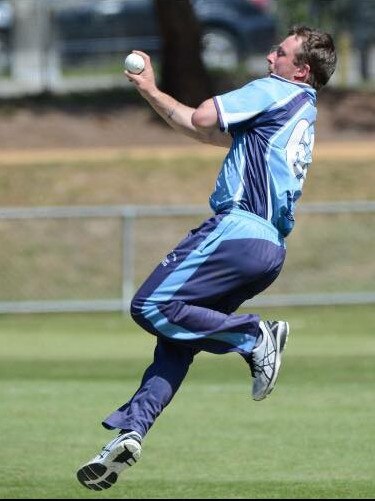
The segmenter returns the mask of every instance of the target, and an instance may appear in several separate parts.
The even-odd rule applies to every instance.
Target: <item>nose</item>
[[[275,46],[272,46],[266,58],[269,63],[273,63],[274,62],[277,49],[277,48],[276,44]]]
[[[272,64],[274,60],[275,51],[273,51],[269,53],[266,58],[268,63]]]

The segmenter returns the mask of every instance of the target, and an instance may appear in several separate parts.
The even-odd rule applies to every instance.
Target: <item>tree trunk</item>
[[[185,104],[192,106],[196,106],[212,95],[212,89],[208,72],[204,66],[201,57],[201,28],[189,0],[155,0],[155,7],[163,43],[161,66],[161,77],[160,88]]]

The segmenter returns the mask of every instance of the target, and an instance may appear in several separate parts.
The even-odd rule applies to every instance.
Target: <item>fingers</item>
[[[133,53],[137,54],[144,58],[144,60],[150,62],[150,57],[147,53],[137,50],[132,50],[132,54]]]
[[[126,70],[125,69],[124,74],[129,81],[132,82],[132,74]]]
[[[128,80],[135,83],[136,82],[140,81],[145,78],[150,78],[150,76],[153,76],[153,69],[150,56],[146,53],[142,51],[138,50],[132,50],[132,53],[140,56],[144,59],[145,66],[142,72],[137,74],[129,72],[128,70],[125,70],[124,73]]]
[[[123,71],[125,76],[131,84],[133,84],[143,97],[147,97],[152,90],[155,89],[156,84],[155,81],[155,76],[150,56],[146,53],[138,50],[134,50],[131,52],[140,56],[144,59],[145,66],[142,72],[138,74],[132,73],[127,70]]]
[[[145,69],[141,72],[143,77],[151,70],[152,72],[152,66],[150,56],[146,53],[142,51],[138,50],[132,50],[132,54],[136,54],[142,57],[144,61],[145,65]],[[130,72],[126,70],[124,72],[125,76],[129,79],[127,80],[135,82],[137,81],[137,77],[138,75],[139,77],[140,73],[136,74]],[[135,74],[137,76],[135,77],[134,76]]]
[[[152,66],[151,61],[151,60],[150,56],[146,53],[142,51],[138,50],[132,50],[132,53],[136,54],[142,57],[145,63],[145,68],[148,67]]]
[[[138,83],[145,78],[144,77],[144,76],[140,74],[138,74],[132,73],[126,70],[125,69],[124,74],[130,82],[134,83]],[[144,69],[142,72],[143,73]]]

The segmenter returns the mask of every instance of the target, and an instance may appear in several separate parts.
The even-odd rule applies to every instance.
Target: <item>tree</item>
[[[280,17],[282,32],[294,23],[311,25],[330,32],[334,37],[336,42],[342,75],[341,82],[345,86],[348,82],[348,62],[350,52],[355,48],[359,50],[360,74],[363,81],[370,79],[371,67],[370,49],[375,39],[374,25],[375,21],[375,0],[283,0],[278,3],[278,13]]]
[[[163,91],[171,95],[182,102],[191,106],[196,106],[213,94],[209,74],[203,63],[201,56],[201,29],[189,0],[154,0],[156,12],[159,23],[163,44],[160,79],[160,86]]]

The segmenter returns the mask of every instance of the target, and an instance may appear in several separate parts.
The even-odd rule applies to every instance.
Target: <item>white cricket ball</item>
[[[142,72],[145,66],[144,59],[139,55],[135,53],[131,53],[126,57],[124,62],[124,66],[126,70],[132,73],[138,74]]]

